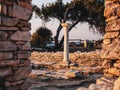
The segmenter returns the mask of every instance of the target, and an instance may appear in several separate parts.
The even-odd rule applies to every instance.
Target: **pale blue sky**
[[[92,33],[89,29],[89,25],[88,27],[87,23],[81,23],[83,24],[79,23],[69,34],[70,39],[79,39],[86,40],[84,39],[93,40],[97,40],[102,38],[102,36],[98,34],[96,34],[96,35]],[[46,27],[50,29],[51,31],[52,29],[53,37],[55,35],[57,27],[58,27],[59,23],[55,18],[54,20],[53,20],[48,23],[46,23]],[[42,26],[42,21],[41,20],[37,18],[34,18],[30,21],[32,25],[32,28],[31,33],[35,32],[35,31],[38,27]],[[50,3],[55,1],[57,0],[33,0],[32,3],[38,6],[40,6],[44,3],[45,4]],[[68,2],[72,1],[70,0],[63,0],[65,3]],[[63,34],[63,32],[60,33],[60,39]]]

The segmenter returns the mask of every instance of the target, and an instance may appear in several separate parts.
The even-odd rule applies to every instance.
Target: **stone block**
[[[19,80],[21,81],[9,82],[5,82],[5,86],[8,87],[19,85],[20,85],[25,81],[23,80]],[[17,88],[17,90],[18,90],[18,89]]]
[[[31,25],[32,24],[26,21],[21,21],[23,20],[19,21],[18,26],[19,27],[23,27],[21,28],[26,27],[30,27]]]
[[[103,44],[107,45],[111,43],[111,39],[104,39],[103,42]]]
[[[13,7],[12,6],[8,6],[8,15],[9,17],[13,17]]]
[[[81,87],[77,89],[75,90],[88,90],[90,89],[83,87]]]
[[[2,15],[7,16],[7,6],[4,4],[2,4]]]
[[[119,31],[120,29],[120,19],[115,19],[117,20],[113,20],[109,22],[108,22],[107,26],[105,30],[106,32],[115,31]]]
[[[1,17],[3,27],[4,26],[8,26],[13,27],[11,26],[16,26],[19,20],[16,18],[11,18]]]
[[[3,60],[8,59],[12,59],[13,57],[13,56],[12,52],[0,52],[0,61]]]
[[[120,77],[115,81],[114,85],[113,90],[120,90]]]
[[[18,59],[26,58],[24,59],[26,59],[30,57],[31,53],[30,51],[18,51]]]
[[[7,77],[6,80],[9,81],[13,81],[11,82],[21,80],[27,78],[28,76],[31,72],[31,67],[19,67],[15,72],[14,70],[14,75],[12,76]]]
[[[12,75],[12,69],[9,67],[5,68],[0,68],[0,77],[4,77],[7,76]]]
[[[3,40],[7,40],[8,34],[6,32],[2,31],[0,31],[0,40],[3,41]]]
[[[116,76],[120,76],[120,69],[114,68],[110,68],[109,70],[108,68],[108,73],[113,75]]]
[[[31,14],[32,14],[32,11],[30,10],[15,4],[14,3],[13,12],[13,17],[14,17],[24,20],[28,20],[29,19]]]
[[[24,27],[20,29],[23,31],[30,31],[32,29],[29,27]]]
[[[104,36],[103,38],[106,39],[108,39],[113,38],[111,39],[118,37],[119,36],[119,32],[107,32]]]
[[[90,85],[88,90],[113,90],[113,87],[108,87],[104,85],[100,84],[102,85],[92,84]]]
[[[10,66],[15,66],[21,63],[20,62],[19,60],[3,60],[5,61],[0,61],[0,67],[4,67],[7,66],[5,67]]]
[[[19,5],[21,6],[28,9],[32,10],[32,5],[28,3],[22,2],[20,0]]]
[[[17,46],[11,42],[9,41],[0,41],[0,51],[12,51],[17,50]]]
[[[115,17],[113,18],[117,19],[115,18],[120,17],[120,5],[118,4],[113,5],[112,3],[112,6],[108,8],[105,8],[104,13],[104,15],[107,19]]]
[[[31,50],[31,46],[30,42],[26,42],[22,47],[22,50]]]
[[[31,37],[31,36],[30,32],[26,31],[22,32],[24,31],[18,31],[16,32],[11,35],[11,40],[16,41],[29,41]]]
[[[16,27],[0,27],[0,30],[3,31],[17,31],[20,30]]]
[[[78,71],[67,71],[69,72],[65,72],[65,76],[73,78],[78,77],[80,76],[80,72]]]

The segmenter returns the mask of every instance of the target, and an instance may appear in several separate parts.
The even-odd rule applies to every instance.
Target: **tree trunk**
[[[55,42],[55,49],[59,49],[59,45],[58,40],[60,32],[62,28],[61,24],[60,24],[57,30],[55,37],[54,36]]]

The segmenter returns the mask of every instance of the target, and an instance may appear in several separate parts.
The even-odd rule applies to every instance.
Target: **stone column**
[[[106,59],[104,60],[106,61],[102,64],[105,66],[107,65],[109,66],[105,68],[105,75],[107,75],[120,76],[120,0],[106,0],[105,3],[105,8],[104,15],[106,18],[107,25],[105,30],[106,32],[106,33],[103,38],[104,39],[103,41],[102,52],[101,54],[102,58]]]
[[[32,9],[31,0],[0,0],[0,90],[22,90],[21,87],[21,86],[24,82],[28,76],[31,71],[29,57],[31,53],[31,49],[30,42],[29,42],[31,37],[30,32],[29,32],[31,28],[30,29],[31,24],[28,22],[31,14],[32,13]]]
[[[64,32],[64,57],[63,62],[67,64],[69,64],[70,63],[69,58],[69,38],[68,29],[68,25],[69,24],[65,23],[60,24],[63,26]]]

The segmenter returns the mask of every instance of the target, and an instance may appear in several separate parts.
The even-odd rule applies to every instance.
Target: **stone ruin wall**
[[[118,76],[120,76],[120,0],[106,0],[105,2],[105,6],[104,15],[106,18],[107,25],[105,30],[106,32],[106,33],[103,38],[104,38],[103,43],[102,52],[101,54],[102,58],[106,59],[105,60],[103,64],[105,66],[105,70],[104,71],[105,75]]]
[[[17,90],[18,87],[22,84],[23,84],[25,80],[28,76],[31,71],[30,65],[30,61],[28,59],[30,55],[31,47],[29,42],[31,37],[30,32],[31,27],[30,29],[31,24],[28,22],[31,14],[32,9],[31,0],[0,0],[0,90]],[[16,87],[17,85],[17,88]]]

